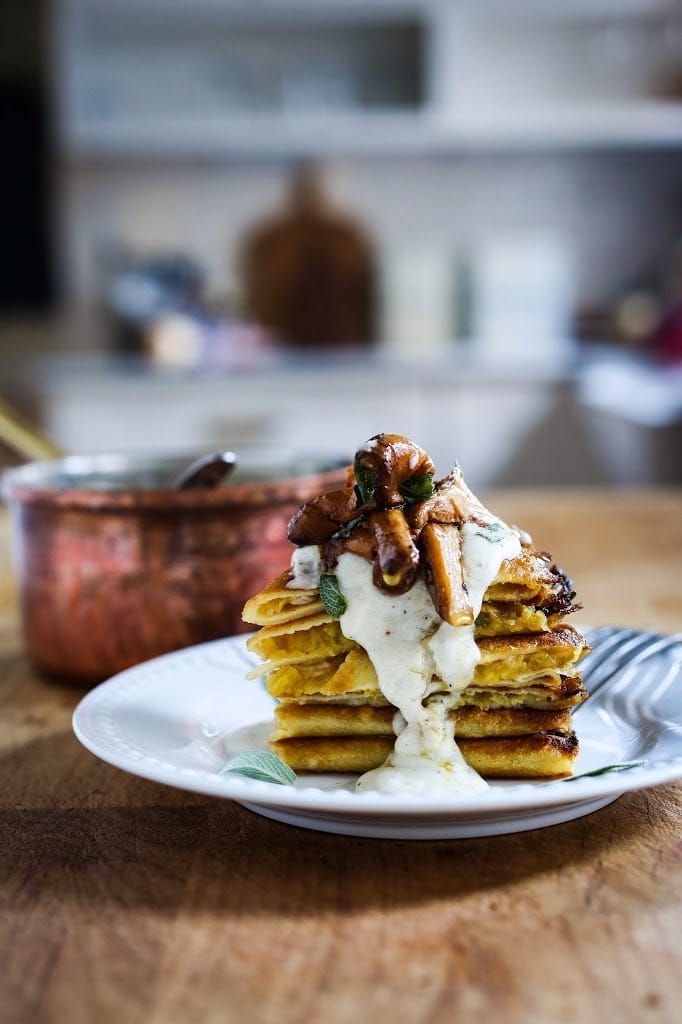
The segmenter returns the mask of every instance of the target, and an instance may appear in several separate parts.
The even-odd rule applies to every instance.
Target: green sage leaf
[[[252,750],[239,753],[230,759],[221,770],[220,774],[233,774],[259,781],[264,781],[282,785],[292,785],[297,779],[296,773],[283,761],[274,754],[259,750]]]
[[[481,537],[492,543],[501,541],[507,533],[506,529],[499,523],[494,522],[476,531],[476,535]]]
[[[358,490],[363,504],[369,503],[373,499],[376,487],[376,474],[372,470],[362,466],[356,457],[354,464],[354,473]]]
[[[397,486],[400,493],[405,499],[407,503],[414,503],[432,497],[434,492],[432,476],[427,474],[417,474],[408,478]]]
[[[320,597],[328,614],[335,618],[339,618],[346,611],[347,603],[340,590],[336,575],[332,574],[321,574],[319,584]]]
[[[364,512],[359,515],[340,528],[333,534],[331,539],[347,539],[358,525],[367,519],[369,513]]]
[[[608,765],[569,777],[560,781],[571,782],[583,778],[590,777],[594,777],[610,773],[616,773],[626,771],[644,765],[646,762],[642,760],[635,761],[616,763]]]

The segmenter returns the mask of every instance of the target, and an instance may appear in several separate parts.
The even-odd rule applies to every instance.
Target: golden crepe
[[[290,522],[290,537],[298,546],[289,569],[246,603],[242,617],[259,628],[247,645],[263,662],[251,675],[265,675],[269,692],[278,700],[271,749],[296,771],[347,771],[364,773],[360,787],[388,792],[480,788],[478,777],[542,778],[569,775],[579,746],[570,724],[570,710],[585,698],[577,664],[588,649],[585,639],[562,620],[574,607],[570,580],[531,546],[530,537],[494,517],[469,491],[458,468],[435,484],[430,458],[413,443],[396,435],[378,435],[359,450],[347,488],[307,503]]]

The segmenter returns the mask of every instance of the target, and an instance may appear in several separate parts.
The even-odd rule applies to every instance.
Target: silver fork
[[[675,647],[680,643],[680,636],[662,636],[652,632],[642,633],[632,630],[618,629],[611,627],[604,627],[600,630],[592,631],[589,638],[594,650],[584,658],[582,665],[582,671],[589,694],[585,702],[574,711],[574,716],[588,704],[594,700],[595,695],[608,686],[610,691],[614,685],[619,692],[629,685],[637,670],[645,660]]]

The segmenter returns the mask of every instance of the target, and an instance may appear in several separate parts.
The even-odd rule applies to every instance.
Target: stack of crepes
[[[434,483],[432,461],[419,447],[398,435],[378,435],[359,449],[345,489],[325,495],[303,506],[290,522],[289,537],[298,546],[291,567],[245,605],[244,620],[262,628],[248,640],[248,648],[264,662],[251,675],[265,676],[268,690],[277,700],[271,749],[295,770],[367,772],[390,760],[397,735],[406,727],[391,687],[381,685],[370,649],[344,633],[349,597],[340,586],[342,559],[363,559],[373,572],[368,580],[395,608],[419,587],[433,606],[436,621],[425,621],[422,640],[425,646],[443,622],[451,662],[470,644],[475,656],[464,673],[455,665],[456,686],[439,678],[437,661],[426,657],[421,702],[426,707],[433,695],[448,694],[447,715],[465,762],[484,777],[531,778],[569,776],[579,747],[570,720],[571,710],[586,697],[576,665],[589,648],[584,638],[562,619],[576,608],[571,582],[546,554],[535,551],[527,534],[503,523],[474,498],[457,466],[445,479]],[[363,627],[386,634],[384,645],[392,643],[382,620]],[[489,579],[481,577],[481,559],[487,560]],[[512,556],[494,559],[495,545]],[[367,614],[376,616],[376,600]],[[474,596],[477,579],[482,594]],[[401,609],[407,617],[412,604]]]

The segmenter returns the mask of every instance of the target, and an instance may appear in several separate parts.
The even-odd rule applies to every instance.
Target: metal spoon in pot
[[[173,489],[187,490],[192,489],[211,489],[217,487],[235,468],[237,461],[236,453],[229,451],[224,452],[214,453],[198,458],[177,476],[172,485]]]

